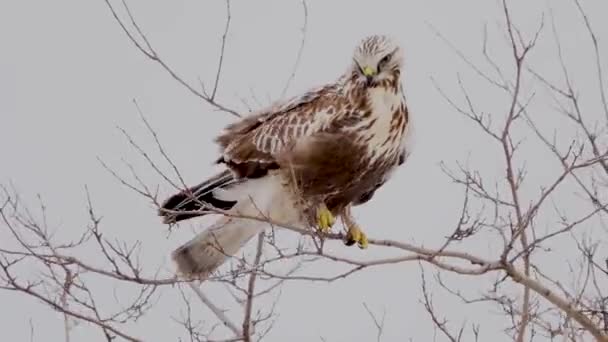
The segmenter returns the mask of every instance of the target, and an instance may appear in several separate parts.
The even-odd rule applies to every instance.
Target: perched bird
[[[341,216],[347,228],[346,245],[358,243],[361,248],[367,247],[367,237],[352,219],[351,206],[365,203],[373,197],[374,192],[386,182],[394,170],[405,161],[409,153],[407,139],[410,121],[401,83],[403,60],[403,50],[389,37],[382,35],[373,35],[363,39],[354,51],[352,63],[345,73],[334,82],[311,90],[288,101],[276,103],[227,126],[215,140],[220,148],[221,156],[215,162],[224,166],[225,170],[203,182],[167,198],[159,211],[164,223],[174,223],[220,210],[229,212],[207,229],[174,251],[171,256],[176,263],[179,274],[189,277],[200,277],[213,271],[254,236],[268,227],[268,223],[250,217],[264,218],[287,225],[312,225],[323,231],[328,231],[335,221],[335,217]]]

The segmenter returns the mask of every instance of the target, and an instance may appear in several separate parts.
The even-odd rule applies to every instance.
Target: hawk
[[[228,212],[208,228],[171,253],[179,274],[192,277],[206,275],[218,268],[228,258],[237,253],[244,244],[268,226],[266,222],[252,218],[263,218],[289,225],[310,225],[327,232],[340,215],[348,229],[345,244],[350,245],[357,243],[362,249],[367,246],[367,238],[351,217],[350,207],[365,203],[373,197],[375,191],[387,181],[394,170],[405,161],[409,152],[406,141],[410,121],[401,83],[403,56],[402,48],[386,35],[372,35],[363,39],[355,49],[352,63],[345,73],[333,83],[324,85],[284,102],[279,102],[228,125],[214,141],[220,146],[221,156],[216,160],[225,170],[197,185],[175,194],[167,199],[159,210],[164,223],[170,224],[221,210]]]

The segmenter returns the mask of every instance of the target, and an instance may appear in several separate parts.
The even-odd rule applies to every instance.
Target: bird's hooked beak
[[[376,74],[376,72],[373,68],[369,66],[365,66],[362,70],[363,71],[363,75],[366,76],[367,80],[367,83],[370,84],[373,78]]]

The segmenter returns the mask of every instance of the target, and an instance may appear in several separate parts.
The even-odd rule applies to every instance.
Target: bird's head
[[[352,74],[356,80],[365,84],[369,87],[377,86],[385,81],[397,81],[403,62],[403,55],[402,50],[396,42],[387,36],[383,35],[372,35],[363,39],[354,51],[353,60],[353,67]]]

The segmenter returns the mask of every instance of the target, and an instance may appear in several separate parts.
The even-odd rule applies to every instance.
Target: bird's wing
[[[282,152],[284,148],[298,139],[313,134],[329,127],[337,110],[344,110],[337,103],[339,88],[333,84],[311,90],[303,95],[292,99],[286,102],[273,105],[268,109],[249,116],[227,127],[223,133],[215,139],[223,151],[220,161],[228,164],[241,176],[246,176],[250,177],[263,175],[268,168],[278,168],[276,157]]]

